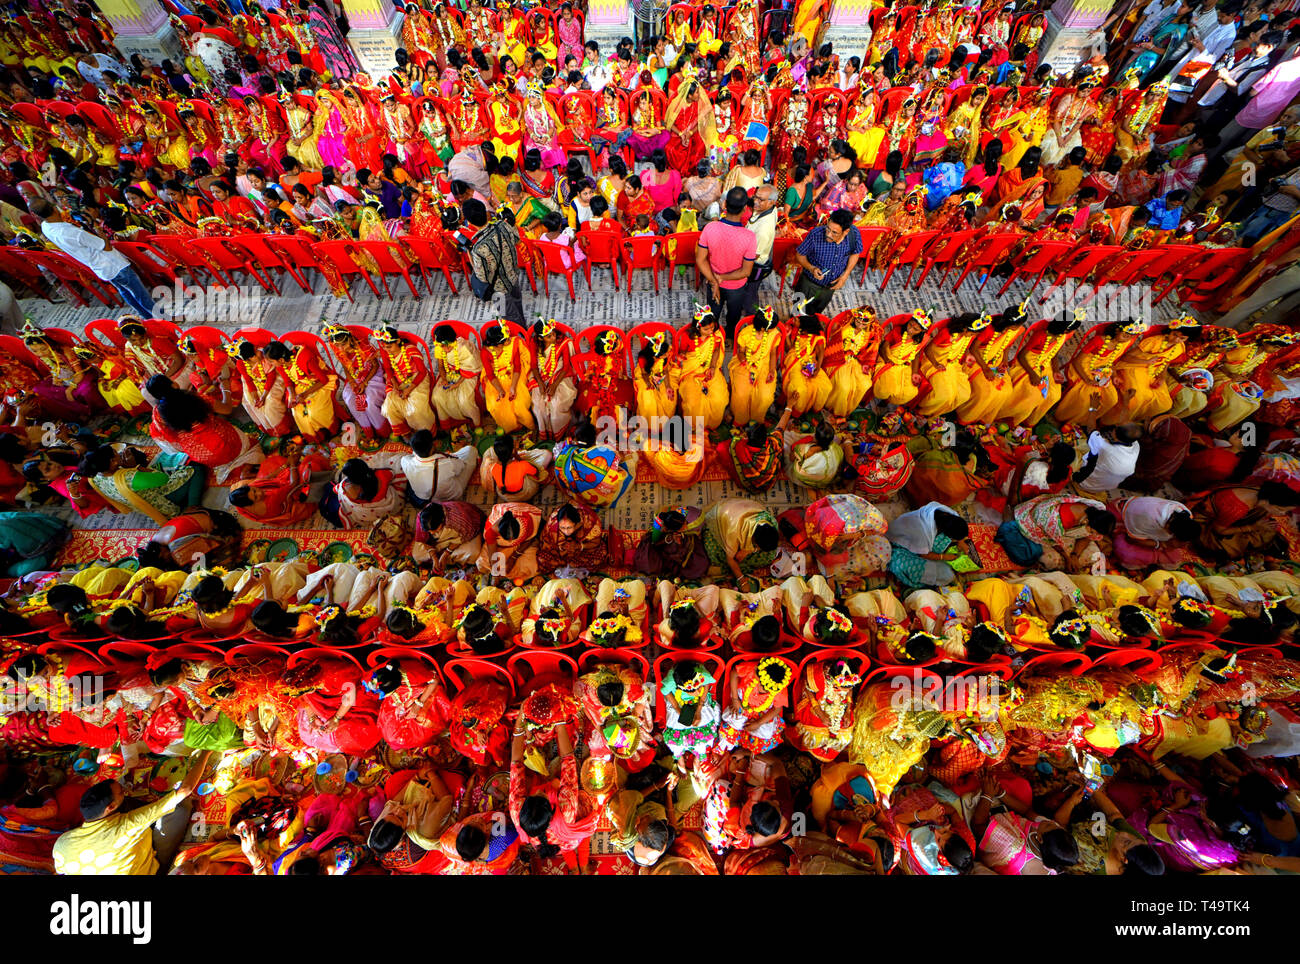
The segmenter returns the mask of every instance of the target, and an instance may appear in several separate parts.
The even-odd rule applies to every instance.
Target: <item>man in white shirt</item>
[[[755,191],[753,199],[753,213],[746,226],[756,236],[756,251],[753,276],[756,285],[761,283],[763,278],[772,271],[772,252],[778,220],[778,191],[775,185],[760,185]]]
[[[154,302],[144,284],[126,257],[112,247],[102,238],[70,223],[64,213],[43,200],[32,202],[30,212],[42,221],[41,233],[53,246],[94,273],[96,277],[111,284],[125,302],[143,318],[153,318]]]
[[[1200,529],[1195,522],[1189,509],[1182,503],[1162,498],[1142,496],[1121,501],[1121,516],[1124,527],[1131,541],[1159,548],[1170,542],[1188,542],[1194,540]]]
[[[409,500],[421,508],[430,501],[456,501],[462,499],[478,463],[478,454],[473,445],[467,445],[450,454],[435,453],[433,449],[434,437],[428,429],[417,431],[412,437],[412,454],[401,457],[399,465],[408,483],[407,491]]]
[[[1208,11],[1214,15],[1212,21],[1204,11],[1194,16],[1193,21],[1194,30],[1188,33],[1190,48],[1168,73],[1171,83],[1176,82],[1181,71],[1193,61],[1212,65],[1227,51],[1231,48],[1236,38],[1237,28],[1233,14],[1226,9]],[[1177,97],[1178,90],[1171,90],[1171,99],[1184,100],[1188,94],[1184,91]]]
[[[1123,425],[1115,429],[1111,439],[1096,430],[1089,437],[1088,452],[1084,465],[1075,476],[1076,483],[1084,490],[1095,493],[1108,492],[1119,488],[1120,484],[1134,473],[1139,455],[1141,428],[1136,425]]]

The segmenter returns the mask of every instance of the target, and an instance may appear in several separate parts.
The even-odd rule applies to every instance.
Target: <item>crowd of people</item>
[[[755,0],[728,7],[676,5],[658,35],[608,51],[585,39],[582,5],[530,8],[407,4],[395,68],[379,82],[364,74],[321,0],[265,10],[255,2],[170,8],[187,55],[179,62],[113,58],[110,29],[86,7],[27,13],[2,27],[5,180],[0,184],[0,232],[10,244],[61,251],[81,259],[143,316],[153,312],[145,286],[131,283],[153,256],[174,257],[164,238],[245,238],[229,250],[256,265],[276,261],[252,235],[394,244],[401,263],[436,262],[480,241],[478,294],[505,293],[511,319],[520,322],[514,264],[572,267],[591,256],[608,261],[611,241],[654,235],[663,239],[638,249],[673,260],[679,239],[718,221],[714,239],[728,253],[749,248],[727,227],[750,227],[754,262],[707,278],[712,305],[742,307],[768,272],[801,270],[804,293],[825,303],[848,281],[794,257],[772,261],[777,238],[804,242],[840,210],[848,227],[877,228],[859,254],[869,267],[884,269],[904,251],[906,236],[927,229],[973,231],[968,252],[996,247],[981,274],[1007,273],[1046,240],[1115,244],[1131,251],[1169,243],[1253,249],[1237,283],[1221,286],[1218,307],[1260,310],[1289,297],[1294,239],[1286,228],[1300,193],[1292,99],[1300,88],[1300,27],[1254,3],[1121,3],[1069,72],[1039,60],[1045,16],[1025,0],[975,7],[944,3],[875,11],[868,46],[848,53],[826,42],[826,9],[820,0],[766,10]],[[382,274],[390,256],[354,248],[320,266],[336,295],[361,271]],[[154,254],[103,255],[103,243],[144,242]],[[738,211],[726,196],[738,187],[746,197]],[[47,274],[54,293],[68,280]]]
[[[608,58],[584,36],[581,7],[406,6],[398,65],[379,87],[364,76],[326,6],[173,5],[185,63],[114,60],[104,23],[88,9],[40,8],[1,26],[12,195],[0,211],[13,244],[64,250],[114,286],[137,313],[71,330],[29,322],[0,341],[0,747],[0,865],[6,872],[82,874],[1268,874],[1300,871],[1300,666],[1292,651],[1299,621],[1300,335],[1284,324],[1294,203],[1288,114],[1300,34],[1261,4],[1120,4],[1065,82],[1038,57],[1044,14],[1025,4],[880,10],[860,57],[824,43],[824,2],[767,10],[744,0],[733,8],[676,6],[644,50],[626,41]],[[392,324],[227,332],[158,320],[133,262],[107,241],[263,232],[369,239],[440,238],[468,250],[479,297],[503,294],[501,315],[479,329],[451,319],[433,324],[428,342]],[[907,234],[926,228],[1006,242],[985,273],[1010,273],[1043,241],[1254,246],[1230,317],[1104,320],[1011,302],[946,317],[929,308],[881,318],[865,301],[826,310],[859,265],[887,269]],[[649,237],[663,254],[695,228],[702,301],[689,319],[623,328],[523,321],[515,267],[557,244],[570,266],[595,250],[594,233]],[[151,524],[131,558],[71,565],[68,545],[116,514]],[[792,315],[759,296],[777,238],[788,237],[800,298]],[[261,534],[335,529],[352,554],[255,552]],[[639,529],[610,524],[634,484],[666,490]],[[701,483],[727,479],[727,498],[702,498]],[[1240,175],[1261,162],[1279,181]],[[799,503],[774,504],[784,482]]]

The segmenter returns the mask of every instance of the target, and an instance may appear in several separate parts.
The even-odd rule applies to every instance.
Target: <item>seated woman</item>
[[[984,505],[1004,513],[1011,508],[1040,495],[1053,495],[1059,493],[1070,481],[1076,453],[1073,447],[1065,442],[1055,442],[1045,453],[1039,445],[1028,444],[1009,449],[999,445],[984,445],[984,451],[997,468],[990,485],[982,486],[976,490],[976,498]]]
[[[665,744],[674,758],[687,773],[693,770],[695,761],[708,755],[716,744],[720,719],[720,708],[713,692],[715,679],[704,665],[689,659],[681,659],[666,667],[659,689],[665,700],[665,723],[662,735]]]
[[[265,347],[265,355],[278,369],[285,380],[286,403],[299,432],[310,441],[320,442],[336,434],[339,428],[335,392],[339,377],[325,368],[315,349],[302,345],[290,346],[278,341],[273,341]]]
[[[596,427],[583,415],[574,426],[573,439],[562,443],[554,450],[555,482],[588,505],[600,508],[615,506],[635,480],[635,460],[629,463],[614,446],[598,444]]]
[[[855,688],[861,681],[865,660],[838,658],[814,660],[807,665],[795,685],[794,725],[786,737],[792,746],[824,763],[832,762],[849,745],[856,720],[854,710]]]
[[[701,511],[696,507],[667,508],[656,513],[649,529],[642,537],[637,547],[634,560],[634,571],[648,576],[673,575],[687,581],[698,581],[707,573],[710,563],[701,528]]]
[[[277,455],[268,458],[260,466],[256,477],[231,488],[228,497],[232,506],[239,515],[260,526],[284,528],[297,526],[315,514],[317,506],[308,500],[312,472],[326,469],[328,464],[322,457],[315,455],[304,458],[301,437],[288,435],[280,441]]]
[[[837,440],[836,432],[832,426],[823,421],[817,425],[812,437],[800,432],[785,434],[787,475],[795,484],[812,489],[829,489],[835,484],[844,463],[844,450]]]
[[[960,429],[950,443],[946,444],[946,430],[908,439],[905,447],[914,456],[913,472],[903,487],[909,499],[916,504],[939,502],[952,507],[964,502],[970,495],[987,487],[987,480],[979,475],[980,447],[974,434],[968,430]]]
[[[59,446],[38,452],[21,464],[21,475],[30,485],[22,499],[30,505],[60,505],[65,498],[81,518],[85,518],[109,507],[77,468],[82,456],[76,450]]]
[[[164,569],[188,569],[193,566],[200,568],[231,565],[239,558],[243,530],[235,516],[219,510],[195,507],[165,522],[154,536],[136,551],[141,567],[154,566]]]
[[[735,435],[729,440],[718,444],[716,451],[717,458],[735,482],[748,492],[759,493],[766,492],[774,485],[781,470],[783,443],[783,434],[792,416],[791,408],[786,407],[774,429],[770,433],[766,424],[752,423],[746,428],[743,437]]]
[[[481,550],[486,518],[481,509],[467,502],[451,501],[443,502],[431,501],[418,512],[415,540],[410,551],[417,562],[430,564],[436,573],[465,568],[473,565]]]
[[[657,438],[647,436],[640,456],[652,467],[659,486],[677,490],[686,489],[702,481],[708,468],[709,458],[708,432],[702,430],[692,431],[692,424],[684,417],[677,416],[664,421]],[[700,423],[693,423],[697,429]]]
[[[1142,569],[1152,566],[1170,568],[1178,566],[1182,561],[1181,546],[1196,541],[1202,529],[1184,504],[1171,500],[1147,496],[1112,501],[1109,508],[1122,525],[1113,538],[1114,555],[1122,567],[1128,569]]]
[[[605,530],[599,518],[593,510],[585,506],[569,503],[556,510],[539,534],[537,559],[540,570],[553,571],[565,567],[588,571],[598,571],[605,567],[608,562],[610,533]]]
[[[403,513],[405,503],[405,478],[392,468],[374,468],[363,459],[351,458],[340,469],[338,481],[328,488],[320,504],[321,515],[335,526],[342,528],[367,529],[375,522],[390,515]]]
[[[560,647],[570,645],[578,640],[586,625],[586,611],[592,602],[581,581],[573,578],[548,579],[529,603],[529,615],[521,622],[521,637],[523,645]]]
[[[1209,492],[1194,505],[1201,524],[1196,543],[1197,550],[1210,557],[1222,560],[1236,560],[1255,553],[1276,554],[1282,557],[1290,556],[1289,552],[1274,553],[1269,551],[1280,539],[1277,517],[1289,513],[1300,501],[1295,491],[1283,484],[1269,480],[1257,485],[1224,485]]]
[[[102,406],[102,402],[97,396],[96,387],[97,371],[85,364],[69,346],[59,344],[44,334],[41,329],[28,322],[20,332],[24,344],[46,368],[45,376],[31,388],[40,400],[41,411],[50,417],[84,424],[95,409]]]
[[[1012,561],[1025,566],[1038,564],[1050,570],[1090,571],[1097,562],[1104,567],[1106,555],[1110,548],[1110,537],[1115,528],[1115,519],[1100,502],[1066,494],[1039,496],[1014,507],[1014,519],[999,528],[996,539],[1006,550]]]
[[[662,579],[656,591],[663,618],[654,630],[662,647],[680,649],[695,649],[707,646],[714,634],[717,624],[718,591],[716,586],[683,587]]]
[[[905,513],[890,523],[887,534],[892,547],[888,570],[910,589],[948,585],[955,581],[955,573],[949,563],[963,556],[969,549],[969,525],[960,515],[938,502],[932,502],[922,507]]]
[[[722,725],[719,732],[719,746],[726,751],[736,747],[756,753],[768,752],[780,744],[785,727],[783,712],[788,705],[790,687],[794,679],[796,665],[783,657],[769,656],[761,659],[746,659],[734,664],[729,668],[727,703],[722,712]]]
[[[144,468],[123,464],[121,456],[110,446],[101,446],[84,456],[77,471],[104,503],[120,513],[141,512],[159,525],[163,525],[178,512],[198,505],[202,498],[207,473],[202,465],[184,465],[174,469]]]
[[[398,750],[413,750],[428,746],[434,739],[447,731],[450,702],[437,674],[421,661],[412,659],[399,662],[390,660],[376,668],[365,686],[380,697],[378,723],[386,745]]]
[[[262,463],[263,453],[258,441],[215,414],[207,403],[196,394],[179,389],[163,376],[159,375],[149,379],[147,390],[156,401],[149,433],[158,443],[171,451],[182,452],[193,462],[211,469],[216,484],[224,484],[243,475],[247,467]]]
[[[802,513],[803,537],[824,576],[854,577],[884,572],[888,566],[892,550],[887,536],[888,522],[874,505],[861,497],[849,494],[831,494],[810,504]],[[797,549],[800,545],[795,537],[787,536]],[[782,516],[783,530],[787,520]]]
[[[500,502],[493,506],[488,516],[481,549],[477,561],[478,570],[495,578],[504,578],[520,586],[538,573],[538,548],[535,542],[542,526],[541,510],[526,503],[516,502]]]
[[[215,575],[201,576],[190,591],[190,604],[201,628],[214,635],[222,637],[232,637],[244,631],[249,624],[254,609],[263,601],[275,602],[270,574],[262,569],[258,579],[258,586],[251,591],[238,597],[232,588],[241,576],[236,572],[223,577]],[[226,579],[231,582],[227,587]]]
[[[706,551],[713,569],[728,571],[738,580],[746,573],[766,568],[775,560],[780,538],[775,518],[771,512],[759,503],[744,499],[726,499],[711,505],[703,514],[701,524]]]
[[[479,480],[482,487],[494,493],[497,500],[525,503],[533,501],[549,479],[548,467],[551,463],[552,453],[543,449],[516,451],[514,438],[506,433],[498,436],[488,451],[484,453],[480,463]]]
[[[285,693],[296,704],[298,733],[303,744],[323,752],[362,755],[369,753],[382,738],[378,723],[379,704],[376,696],[360,686],[361,671],[353,664],[340,658],[317,657],[300,663],[286,671],[281,678]]]

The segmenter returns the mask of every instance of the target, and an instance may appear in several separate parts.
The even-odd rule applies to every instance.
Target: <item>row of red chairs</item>
[[[404,236],[394,241],[311,241],[295,235],[247,235],[190,239],[158,234],[140,240],[113,242],[150,287],[175,285],[182,271],[195,282],[231,288],[245,277],[277,296],[287,276],[305,292],[313,293],[315,281],[309,274],[331,268],[351,287],[359,278],[377,298],[394,297],[388,278],[401,277],[414,297],[434,292],[432,278],[440,275],[454,294],[460,293],[453,275],[470,276],[468,257],[445,231],[431,237]],[[1197,307],[1210,303],[1245,268],[1249,248],[1214,248],[1185,244],[1132,251],[1119,246],[1067,241],[1031,243],[996,295],[1000,298],[1018,279],[1031,279],[1031,293],[1050,274],[1051,279],[1042,301],[1064,282],[1091,280],[1094,290],[1105,284],[1163,283],[1153,301],[1157,304],[1177,291],[1181,299]],[[551,275],[564,277],[571,300],[576,300],[574,277],[580,270],[591,291],[591,266],[608,266],[618,287],[622,270],[629,293],[635,271],[650,271],[657,294],[661,271],[667,271],[670,291],[678,268],[687,267],[700,285],[695,260],[699,231],[652,237],[620,237],[617,232],[580,230],[575,241],[586,257],[577,260],[571,247],[542,240],[524,240],[521,266],[536,294],[538,266],[546,295]],[[116,290],[78,262],[60,253],[0,247],[0,274],[37,293],[45,290],[42,268],[61,281],[82,308],[95,301],[112,308],[122,304]],[[884,291],[899,268],[908,268],[904,284],[918,289],[935,268],[942,268],[941,283],[945,283],[978,228],[949,233],[927,230],[902,236],[895,244],[879,289]],[[954,291],[973,273],[984,271],[980,291],[988,284],[987,269],[1002,262],[1020,237],[994,233],[962,256]],[[773,245],[773,264],[782,293],[799,240],[781,237]],[[865,254],[890,228],[877,226],[859,228]],[[864,256],[859,283],[865,285],[870,263]]]

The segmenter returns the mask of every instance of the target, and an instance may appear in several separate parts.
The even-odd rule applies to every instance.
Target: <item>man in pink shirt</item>
[[[1295,54],[1280,63],[1254,83],[1250,92],[1250,98],[1232,121],[1228,123],[1221,133],[1219,147],[1215,153],[1220,154],[1273,123],[1279,118],[1282,112],[1300,93],[1300,54]]]
[[[695,258],[697,268],[709,286],[709,303],[716,317],[722,318],[725,307],[725,329],[730,339],[740,320],[751,313],[757,287],[752,278],[757,248],[756,236],[742,224],[740,217],[751,202],[744,188],[731,188],[725,197],[725,216],[704,226],[698,241]]]

